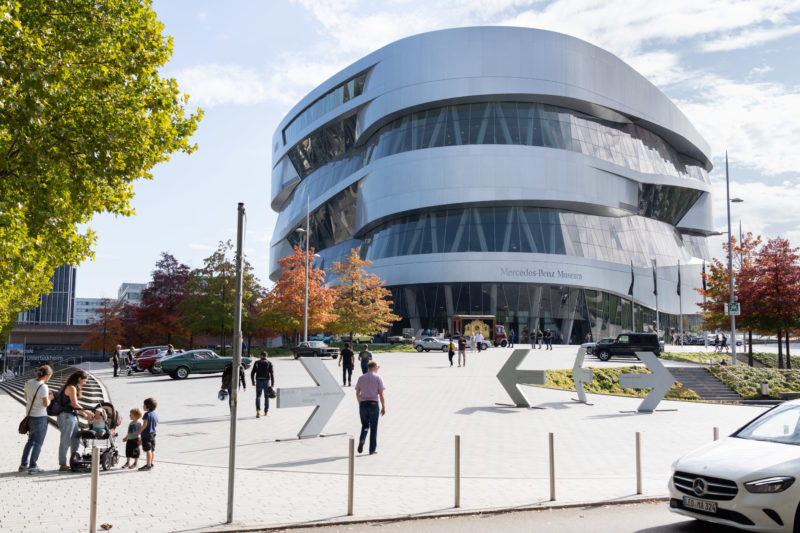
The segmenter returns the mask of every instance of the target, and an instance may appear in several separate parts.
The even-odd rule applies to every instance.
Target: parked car
[[[406,337],[402,335],[395,335],[393,336],[388,336],[386,341],[390,344],[413,344],[414,339],[411,337]]]
[[[135,360],[134,367],[134,371],[143,371],[147,370],[152,373],[158,373],[153,364],[168,354],[165,346],[164,349],[157,350],[152,348],[146,350],[147,355],[137,356]],[[178,350],[174,351],[179,354],[182,350]]]
[[[603,338],[596,342],[585,343],[580,346],[585,348],[587,354],[594,354],[597,350],[597,346],[601,346],[613,343],[617,338]]]
[[[168,374],[172,379],[185,379],[192,373],[212,373],[223,372],[225,367],[232,361],[233,357],[223,357],[208,349],[198,349],[163,357],[154,364],[157,371],[162,371]],[[246,369],[252,362],[250,357],[242,357],[242,363]]]
[[[150,357],[168,348],[165,344],[160,346],[156,346],[144,347],[136,350],[134,354],[134,362],[132,366],[132,370],[136,372],[140,372],[146,370],[153,363],[150,363],[147,367],[143,368],[138,364],[138,358],[143,357]],[[130,350],[123,350],[123,352],[127,352]]]
[[[657,334],[653,333],[624,333],[619,335],[613,342],[597,346],[594,350],[595,354],[600,361],[607,361],[613,356],[622,356],[635,357],[637,351],[647,351],[652,352],[658,357],[662,350],[662,345],[659,341]]]
[[[357,343],[373,343],[373,337],[369,335],[355,333],[352,342]],[[351,341],[350,335],[348,334],[346,335],[341,335],[340,337],[341,341],[346,342]]]
[[[311,341],[319,341],[327,343],[331,342],[333,339],[331,336],[322,334],[316,334],[309,337],[310,342]]]
[[[800,472],[797,449],[800,444],[800,399],[783,403],[760,415],[730,436],[703,446],[678,459],[673,465],[673,473],[668,485],[670,498],[669,507],[670,511],[696,519],[754,531],[800,531]]]
[[[293,354],[295,359],[302,357],[330,357],[336,360],[339,356],[340,352],[339,348],[334,347],[330,347],[325,343],[321,341],[310,341],[306,342],[302,342],[297,346],[290,348]]]
[[[447,352],[449,341],[446,339],[431,337],[427,337],[413,342],[415,349],[419,352],[423,351],[428,352],[432,350]]]
[[[483,350],[487,350],[493,344],[485,339],[481,342],[480,349]],[[460,334],[456,334],[451,337],[457,348],[458,342],[461,336]],[[470,337],[466,337],[467,347],[471,346],[470,345]],[[507,340],[506,343],[507,346]],[[497,344],[494,345],[497,346]]]

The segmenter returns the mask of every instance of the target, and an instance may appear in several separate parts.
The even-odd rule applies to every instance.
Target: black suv
[[[607,361],[613,356],[629,356],[636,357],[636,351],[647,351],[659,356],[661,350],[659,340],[657,334],[653,333],[624,333],[619,335],[612,343],[598,343],[594,350],[598,359],[602,361]]]

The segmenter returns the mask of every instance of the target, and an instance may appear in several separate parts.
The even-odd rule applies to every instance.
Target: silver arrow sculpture
[[[300,357],[299,361],[317,385],[316,387],[283,388],[277,388],[277,408],[283,408],[317,406],[298,434],[299,439],[319,436],[328,421],[345,395],[339,386],[337,381],[326,368],[321,360],[316,358]]]
[[[637,389],[646,388],[652,389],[641,403],[637,409],[640,412],[653,412],[657,406],[669,390],[675,380],[671,373],[666,369],[652,352],[636,352],[636,354],[651,372],[648,374],[621,374],[619,378],[620,387]]]
[[[572,373],[579,402],[589,405],[584,388],[584,383],[591,383],[593,380],[593,373],[591,369],[583,367],[586,351],[584,347],[580,347],[577,353]]]
[[[530,403],[518,387],[519,384],[540,384],[542,385],[546,383],[546,371],[542,370],[519,370],[518,367],[531,350],[519,349],[513,351],[509,358],[497,374],[497,378],[514,403],[518,407],[531,407]]]

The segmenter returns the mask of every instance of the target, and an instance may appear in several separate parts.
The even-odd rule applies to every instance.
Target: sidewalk
[[[453,511],[453,435],[461,435],[462,511],[548,504],[548,432],[555,434],[557,504],[626,499],[635,493],[634,432],[642,432],[644,495],[665,496],[670,464],[680,455],[712,439],[713,425],[725,436],[765,408],[666,401],[659,407],[674,410],[645,415],[631,414],[641,400],[589,394],[593,407],[573,402],[574,392],[535,388],[525,389],[534,404],[547,409],[512,409],[495,405],[509,401],[495,376],[512,349],[495,348],[480,354],[468,354],[467,368],[449,367],[446,353],[398,353],[377,355],[387,387],[387,415],[380,420],[378,455],[356,455],[355,519],[433,514]],[[100,475],[98,523],[112,523],[114,532],[144,531],[151,532],[225,529],[229,427],[227,403],[216,400],[220,377],[193,375],[181,382],[148,374],[112,378],[110,367],[103,367],[94,373],[106,384],[116,406],[124,416],[123,435],[129,410],[150,395],[158,399],[159,428],[155,470],[146,473],[115,469]],[[332,436],[299,441],[294,439],[312,408],[270,409],[270,417],[255,419],[254,390],[250,387],[240,396],[234,526],[242,528],[346,519],[348,438],[358,435],[359,423],[353,388],[345,388],[346,396],[325,429]],[[0,461],[0,492],[17,496],[19,502],[46,501],[46,506],[11,503],[0,509],[0,531],[84,531],[88,528],[89,474],[55,474],[59,432],[50,426],[39,464],[50,472],[34,476],[16,473],[25,439],[14,430],[0,434],[0,443],[6,451]],[[533,350],[523,368],[571,368],[577,347],[556,347],[553,351]],[[312,386],[313,382],[295,359],[274,359],[278,387]],[[4,394],[0,396],[0,420],[13,430],[24,414],[22,406]],[[334,360],[324,363],[338,379],[341,373]]]

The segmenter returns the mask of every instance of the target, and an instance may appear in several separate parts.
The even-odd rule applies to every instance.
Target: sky
[[[711,175],[715,229],[726,230],[725,156],[728,152],[731,196],[745,200],[732,205],[732,225],[768,238],[783,237],[800,247],[800,61],[800,0],[672,0],[663,3],[650,0],[383,0],[379,2],[363,0],[154,0],[153,7],[175,44],[172,59],[162,70],[163,75],[177,79],[180,89],[190,96],[189,109],[202,108],[206,113],[193,138],[199,149],[191,155],[177,154],[154,169],[154,179],[135,184],[134,217],[97,215],[89,225],[98,235],[94,258],[78,266],[76,296],[114,298],[122,282],[147,282],[162,251],[195,269],[223,241],[236,238],[237,202],[244,202],[247,213],[245,252],[263,285],[268,286],[269,241],[278,215],[270,209],[271,139],[285,114],[309,91],[357,59],[400,38],[436,29],[480,25],[521,26],[563,32],[610,51],[639,71],[676,103],[711,146],[714,166]],[[721,236],[710,240],[711,253],[722,258]]]

